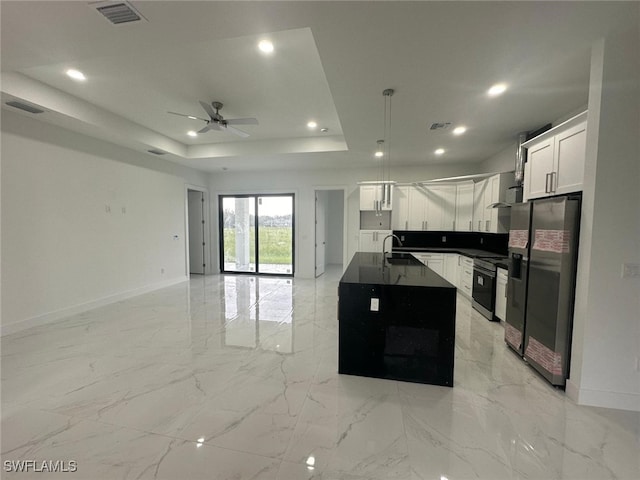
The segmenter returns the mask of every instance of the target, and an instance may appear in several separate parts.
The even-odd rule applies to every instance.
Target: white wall
[[[185,178],[132,165],[115,159],[146,161],[140,154],[24,117],[3,111],[1,212],[2,224],[2,333],[7,334],[138,293],[185,280]],[[206,183],[206,177],[193,172],[189,177],[190,182]]]
[[[218,195],[223,194],[248,193],[294,193],[296,201],[296,277],[314,278],[314,234],[315,203],[314,193],[317,187],[322,189],[345,188],[347,198],[345,208],[345,235],[346,243],[343,258],[345,264],[349,262],[358,245],[359,217],[359,198],[358,181],[376,180],[379,172],[375,167],[371,169],[311,170],[255,172],[227,172],[211,175],[210,189],[212,200],[213,224],[211,243],[215,249],[213,257],[219,264],[218,232],[217,227]],[[479,164],[456,164],[454,165],[439,165],[428,167],[398,167],[391,170],[392,179],[401,182],[417,181],[479,172]],[[219,271],[218,265],[214,271]]]
[[[640,357],[640,279],[622,279],[621,275],[623,262],[640,263],[640,99],[640,58],[638,54],[639,32],[637,28],[622,35],[608,38],[596,44],[592,52],[586,162],[574,330],[570,380],[567,386],[568,394],[582,404],[620,408],[640,411],[640,373],[637,362]]]

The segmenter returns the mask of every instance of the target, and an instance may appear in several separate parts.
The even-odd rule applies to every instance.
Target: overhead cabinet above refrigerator
[[[587,120],[586,111],[524,143],[523,147],[527,147],[527,162],[525,166],[523,199],[527,200],[582,191],[583,187],[586,144]]]

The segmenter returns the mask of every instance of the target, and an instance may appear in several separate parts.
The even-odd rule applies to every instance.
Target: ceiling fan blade
[[[231,126],[226,125],[225,128],[228,132],[244,138],[249,137],[249,135],[248,133],[241,130],[235,128]]]
[[[191,115],[168,111],[169,114],[171,114],[184,117],[191,119],[199,120],[203,121],[208,122],[209,120]]]
[[[211,131],[211,126],[212,125],[208,124],[196,133],[201,134],[208,132],[210,129]]]
[[[237,119],[233,119],[225,120],[225,122],[229,125],[258,125],[259,123],[257,119],[255,118],[235,118]]]
[[[211,118],[214,118],[216,114],[211,105],[205,102],[201,101],[199,101],[200,104],[206,112]]]

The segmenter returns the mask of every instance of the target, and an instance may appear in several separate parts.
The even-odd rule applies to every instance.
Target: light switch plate
[[[622,278],[640,278],[640,264],[626,263],[623,264],[622,273]]]
[[[379,299],[377,298],[371,298],[370,305],[370,310],[375,312],[379,311]]]

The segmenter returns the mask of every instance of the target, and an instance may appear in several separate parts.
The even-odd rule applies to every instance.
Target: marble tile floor
[[[341,271],[334,269],[316,280],[224,275],[194,277],[187,282],[2,338],[1,362],[2,412],[1,440],[2,478],[148,479],[272,479],[289,480],[434,479],[640,479],[640,413],[576,406],[562,392],[549,386],[504,345],[502,327],[481,317],[462,296],[458,298],[455,385],[451,388],[341,375],[337,375],[337,283]],[[48,471],[74,468],[74,473]]]

